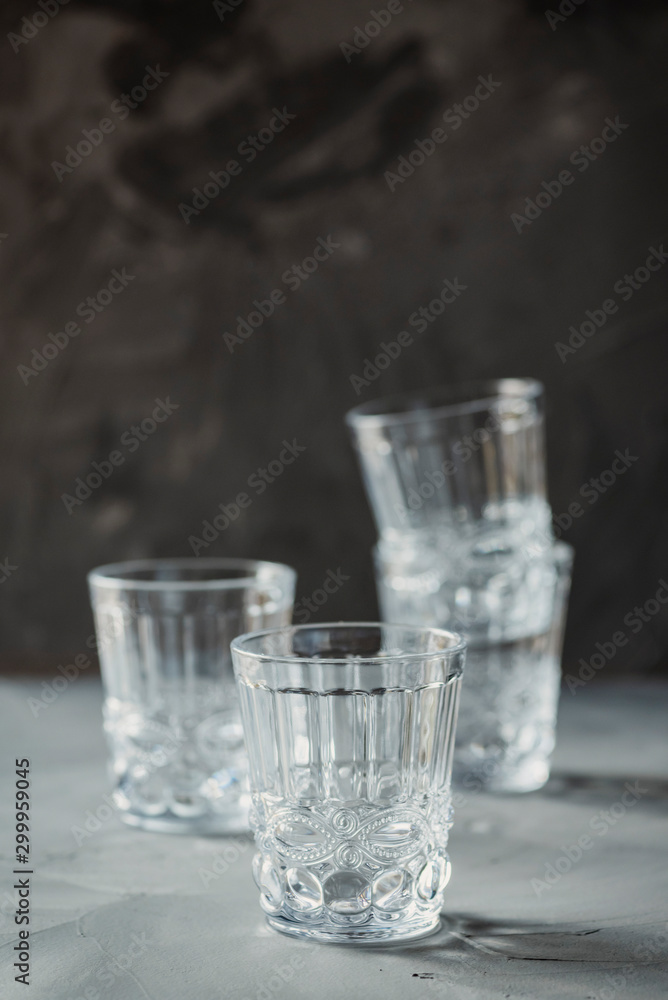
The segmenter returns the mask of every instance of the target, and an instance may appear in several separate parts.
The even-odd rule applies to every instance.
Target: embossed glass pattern
[[[209,559],[142,560],[100,567],[88,575],[96,624],[97,644],[105,689],[104,724],[110,750],[115,802],[124,822],[160,832],[230,832],[246,829],[249,800],[246,757],[229,647],[231,639],[250,628],[287,624],[291,619],[295,580],[294,570],[279,564],[241,560]]]
[[[465,646],[458,635],[443,630],[372,624],[339,624],[282,628],[241,636],[231,644],[246,742],[250,760],[252,801],[251,818],[258,850],[254,860],[254,876],[269,924],[279,930],[325,941],[384,942],[421,936],[436,930],[450,868],[446,845],[452,820],[450,786],[452,751]]]

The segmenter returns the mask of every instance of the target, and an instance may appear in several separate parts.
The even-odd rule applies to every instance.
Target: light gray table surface
[[[112,813],[78,846],[73,831],[101,808],[109,791],[100,718],[101,690],[97,681],[81,677],[35,718],[27,701],[41,685],[1,682],[2,788],[0,794],[0,919],[1,945],[0,996],[47,1000],[292,1000],[296,998],[444,998],[448,1000],[572,998],[595,1000],[668,997],[668,686],[591,685],[563,695],[553,777],[544,790],[529,795],[502,797],[471,793],[457,811],[451,842],[452,871],[442,931],[424,941],[391,948],[324,946],[280,936],[265,927],[251,876],[252,847],[246,838],[201,838],[150,834],[128,828]],[[13,846],[14,758],[31,760],[33,876],[31,890],[31,986],[14,983],[15,907]],[[583,834],[592,837],[580,860],[571,848]],[[623,795],[628,781],[636,794]]]

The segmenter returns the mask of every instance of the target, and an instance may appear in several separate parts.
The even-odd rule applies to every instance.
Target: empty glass
[[[366,403],[347,414],[380,536],[375,552],[376,576],[383,619],[393,622],[450,629],[465,636],[469,650],[454,765],[454,780],[500,790],[527,791],[543,784],[548,777],[558,693],[560,655],[572,557],[570,547],[555,544],[546,492],[543,402],[542,384],[530,379],[503,379]]]
[[[436,390],[367,403],[350,411],[346,418],[356,445],[368,495],[381,537],[398,538],[414,532],[414,545],[430,545],[435,534],[462,559],[480,550],[487,553],[500,545],[525,545],[535,536],[544,546],[546,537],[551,538],[549,509],[546,499],[542,384],[528,379],[504,379]]]
[[[498,566],[478,595],[477,618],[466,601],[458,611],[451,580],[436,549],[428,561],[388,542],[379,542],[376,548],[376,577],[382,616],[389,621],[460,629],[467,639],[467,667],[463,681],[453,769],[454,784],[468,791],[528,792],[542,786],[549,778],[549,764],[555,741],[556,718],[561,676],[561,653],[574,550],[560,542],[519,572],[519,579],[512,585],[511,567]]]
[[[234,639],[232,653],[239,687],[253,798],[251,820],[258,850],[254,860],[254,875],[269,924],[278,930],[323,941],[370,943],[403,940],[429,934],[438,928],[443,892],[451,871],[446,846],[452,819],[450,784],[452,751],[465,646],[459,635],[435,629],[352,623],[292,627],[259,632]]]
[[[296,574],[290,567],[268,562],[202,558],[134,561],[99,567],[88,574],[105,695],[104,726],[110,748],[115,802],[125,823],[160,832],[230,832],[248,829],[247,765],[229,646],[233,637],[251,628],[285,624],[291,620]]]

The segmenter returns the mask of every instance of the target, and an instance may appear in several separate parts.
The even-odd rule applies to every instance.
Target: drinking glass
[[[502,791],[527,791],[541,786],[548,778],[560,676],[559,665],[573,550],[554,541],[551,511],[546,499],[543,386],[533,379],[504,379],[441,389],[366,403],[347,415],[380,536],[375,551],[376,576],[382,617],[387,621],[455,630],[465,637],[469,651],[454,761],[454,782]]]
[[[574,550],[560,542],[519,572],[517,582],[499,579],[511,572],[497,566],[496,573],[486,577],[486,586],[479,590],[476,604],[463,600],[460,606],[442,555],[433,550],[430,559],[382,540],[375,549],[376,577],[382,617],[389,621],[460,629],[467,641],[467,668],[463,682],[453,766],[453,784],[466,791],[528,792],[542,786],[548,780],[550,759],[554,746],[561,673],[561,654]],[[465,578],[460,580],[459,590],[466,591]]]
[[[499,547],[518,546],[551,538],[549,506],[546,501],[543,399],[543,385],[532,379],[503,379],[435,390],[366,403],[346,414],[358,454],[370,503],[381,537],[398,538],[411,533],[415,545],[431,545],[436,535],[442,543],[454,547],[460,557],[483,555]]]
[[[104,726],[110,750],[115,803],[125,823],[159,832],[218,833],[248,829],[247,763],[229,646],[232,638],[248,629],[286,624],[291,620],[296,573],[288,566],[262,561],[199,558],[132,561],[99,567],[88,575],[104,689]]]
[[[450,783],[452,751],[465,646],[460,637],[444,630],[363,623],[339,623],[266,630],[239,637],[231,644],[251,773],[251,821],[258,848],[252,868],[269,925],[287,933],[329,942],[386,943],[423,936],[438,929],[444,889],[451,873],[446,844],[452,820]]]

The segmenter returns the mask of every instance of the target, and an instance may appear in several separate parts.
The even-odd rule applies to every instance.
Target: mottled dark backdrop
[[[561,2],[550,6],[513,0],[407,0],[372,6],[365,2],[156,0],[116,2],[3,3],[0,264],[2,271],[2,644],[4,665],[56,663],[84,648],[92,627],[83,575],[92,565],[120,558],[189,554],[205,523],[244,491],[253,501],[202,553],[287,560],[299,569],[299,598],[308,597],[331,570],[349,577],[317,615],[325,619],[376,615],[369,551],[375,534],[341,416],[351,405],[379,394],[462,379],[530,374],[547,383],[551,501],[558,516],[578,501],[584,512],[562,535],[578,549],[566,654],[571,665],[624,628],[632,638],[602,674],[653,672],[667,665],[668,627],[665,613],[650,614],[635,635],[623,620],[668,578],[668,401],[666,395],[666,266],[640,281],[632,276],[666,234],[666,125],[668,13],[662,3]],[[448,278],[467,289],[369,385],[351,382]],[[580,488],[609,469],[618,449],[637,459],[590,503]],[[575,179],[529,222],[516,218],[566,168]],[[262,492],[253,474],[279,460],[285,441],[296,442],[298,455]],[[412,174],[403,160],[439,126],[447,136]],[[562,350],[589,310],[606,323]],[[95,472],[94,461],[110,474],[87,495],[76,480]],[[488,81],[489,96],[455,109],[479,88],[479,76]],[[272,315],[249,320],[255,299]],[[612,316],[597,312],[609,298],[619,307]],[[323,260],[301,266],[317,246]],[[568,160],[583,143],[591,152]]]

